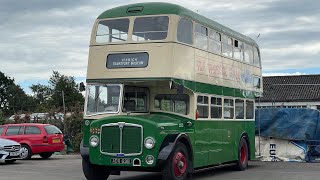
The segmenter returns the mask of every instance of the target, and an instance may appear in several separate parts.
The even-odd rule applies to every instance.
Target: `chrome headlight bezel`
[[[99,143],[99,137],[95,135],[92,135],[89,140],[89,142],[90,146],[94,148],[97,147],[98,147]]]
[[[147,137],[144,142],[144,144],[145,148],[150,149],[154,148],[156,142],[154,138],[150,137]]]

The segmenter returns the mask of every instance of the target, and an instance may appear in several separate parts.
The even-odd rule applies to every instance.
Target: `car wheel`
[[[239,144],[238,151],[238,159],[236,163],[235,168],[237,170],[242,171],[248,168],[248,155],[249,157],[248,148],[247,141],[242,137]]]
[[[20,153],[21,151],[20,156],[22,159],[30,159],[32,155],[32,152],[29,146],[24,144],[21,146]]]
[[[5,163],[8,164],[12,164],[17,160],[5,160]]]
[[[165,165],[162,171],[162,175],[164,180],[183,180],[187,178],[189,166],[190,166],[189,156],[186,148],[184,144],[179,142],[178,142],[175,147],[173,152],[171,154],[167,160]]]
[[[51,152],[44,152],[46,153],[42,153],[38,154],[42,157],[40,158],[47,159],[51,157],[53,153]]]
[[[82,166],[83,172],[87,180],[105,180],[109,177],[110,173],[110,171],[105,166],[95,165],[90,163],[89,159],[82,159]]]

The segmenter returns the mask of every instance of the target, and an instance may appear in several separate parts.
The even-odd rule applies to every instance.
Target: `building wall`
[[[316,109],[320,110],[320,101],[318,102],[260,102],[260,104],[257,100],[256,105],[256,107],[259,108],[275,107],[280,108],[280,107],[287,108],[305,108]]]

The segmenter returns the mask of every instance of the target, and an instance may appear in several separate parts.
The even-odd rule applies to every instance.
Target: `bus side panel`
[[[244,133],[248,134],[250,149],[250,158],[254,160],[255,154],[255,141],[254,137],[255,133],[255,125],[254,121],[234,120],[230,121],[226,120],[222,122],[221,121],[222,142],[222,156],[224,160],[223,162],[227,162],[234,161],[238,159],[238,152],[239,144],[241,137],[242,134]]]

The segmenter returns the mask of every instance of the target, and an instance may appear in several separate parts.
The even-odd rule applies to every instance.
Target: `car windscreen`
[[[53,125],[47,125],[49,126],[44,126],[45,129],[48,135],[55,134],[62,134],[61,130],[55,126]]]

